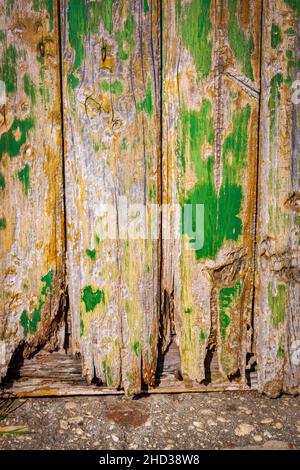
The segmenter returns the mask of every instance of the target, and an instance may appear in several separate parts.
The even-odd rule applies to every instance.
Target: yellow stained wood
[[[21,350],[26,357],[45,344],[50,349],[57,347],[62,314],[60,308],[61,296],[64,286],[64,269],[63,264],[64,242],[62,168],[58,38],[57,3],[45,2],[24,1],[18,2],[0,0],[1,27],[0,70],[1,89],[0,124],[0,321],[0,378],[5,376],[12,354]]]
[[[114,387],[123,386],[127,393],[140,391],[142,378],[146,384],[153,384],[156,366],[158,334],[158,242],[140,233],[136,240],[121,223],[127,213],[131,227],[150,214],[150,203],[156,203],[159,196],[159,163],[160,136],[159,107],[160,102],[159,81],[159,7],[156,1],[141,2],[136,0],[120,2],[102,1],[77,3],[64,0],[62,10],[63,26],[65,142],[68,249],[68,277],[72,323],[72,352],[81,351],[83,359],[83,372],[90,382],[95,375],[102,382]],[[112,221],[103,210],[103,204],[110,205]],[[112,230],[111,239],[107,237],[106,222]]]
[[[203,205],[204,219],[200,213],[196,238],[200,243],[193,248],[195,227],[189,219],[183,228],[180,239],[163,242],[163,298],[171,299],[173,306],[165,311],[166,345],[174,338],[180,347],[183,378],[200,381],[206,377],[204,363],[208,350],[215,351],[218,356],[220,370],[225,377],[241,373],[241,382],[245,381],[246,352],[251,352],[251,320],[253,277],[253,257],[256,185],[259,85],[260,29],[261,2],[208,0],[194,1],[164,1],[163,60],[163,199],[165,203],[196,206]],[[172,232],[178,228],[178,220],[173,218]],[[166,319],[174,314],[174,324]],[[169,337],[168,331],[177,335]]]
[[[300,380],[299,358],[300,328],[299,309],[300,305],[299,270],[299,110],[297,99],[297,87],[293,89],[293,84],[299,76],[299,39],[300,35],[299,24],[300,7],[299,2],[274,0],[264,2],[262,62],[262,91],[260,129],[259,204],[257,236],[257,276],[255,317],[256,349],[258,368],[258,384],[261,391],[274,398],[282,392],[294,393],[299,392]],[[294,103],[292,97],[295,91]]]

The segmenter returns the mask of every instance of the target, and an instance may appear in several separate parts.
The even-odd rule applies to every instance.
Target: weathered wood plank
[[[225,378],[241,373],[241,381],[245,382],[246,355],[251,351],[254,229],[255,217],[260,51],[261,1],[211,0],[164,1],[163,124],[163,203],[204,205],[204,243],[192,249],[194,225],[186,223],[179,241],[165,241],[163,245],[163,270],[162,291],[166,301],[164,321],[166,346],[174,333],[181,352],[183,377],[201,382],[205,377],[204,363],[208,349],[217,351],[220,370]],[[173,234],[178,223],[174,218],[171,224]],[[198,228],[202,229],[201,218]],[[201,239],[201,229],[197,236]]]
[[[63,58],[65,133],[67,223],[68,233],[68,277],[72,323],[72,350],[82,353],[84,374],[90,382],[95,376],[110,387],[124,387],[127,393],[140,391],[142,379],[146,384],[154,383],[157,354],[158,332],[158,281],[159,265],[157,240],[143,239],[142,231],[139,239],[129,238],[122,228],[125,198],[128,205],[142,204],[149,215],[150,204],[158,201],[160,190],[159,176],[160,138],[159,47],[159,6],[156,0],[96,1],[83,1],[74,2],[65,0],[62,4],[63,34]],[[110,204],[117,214],[116,233],[108,240],[105,231],[106,215],[101,212],[101,204]],[[138,223],[137,209],[141,210],[140,220],[145,221],[143,207],[130,207],[129,221]]]
[[[64,270],[63,263],[64,241],[62,165],[58,38],[57,5],[55,1],[0,1],[1,34],[0,56],[0,79],[5,90],[5,99],[1,95],[0,120],[0,326],[0,379],[4,376],[13,353],[19,349],[26,357],[44,345],[52,350],[60,342],[58,333],[62,318],[61,304],[64,285]]]
[[[29,360],[25,360],[23,364],[15,364],[15,375],[12,373],[6,382],[4,386],[0,386],[0,397],[25,396],[61,396],[84,395],[92,395],[123,394],[124,391],[101,385],[92,384],[88,386],[81,374],[81,359],[73,356],[55,352],[50,354],[41,352]],[[187,385],[182,381],[176,380],[175,375],[177,364],[171,364],[170,361],[163,368],[157,377],[158,382],[156,387],[147,387],[143,389],[143,393],[172,393],[195,392],[205,392],[231,390],[250,390],[248,386],[242,386],[236,383],[226,383],[220,378],[212,384],[207,385],[200,385],[192,382]],[[251,380],[251,389],[256,389],[256,376],[252,373]]]
[[[256,291],[256,350],[258,366],[258,384],[261,391],[272,397],[278,396],[282,391],[292,393],[299,392],[300,386],[300,323],[299,310],[300,306],[299,245],[299,155],[300,148],[299,135],[299,103],[292,103],[293,81],[299,78],[300,36],[300,2],[291,0],[269,0],[264,3],[262,63],[261,139],[259,177],[259,212],[257,236],[258,240],[258,271]]]

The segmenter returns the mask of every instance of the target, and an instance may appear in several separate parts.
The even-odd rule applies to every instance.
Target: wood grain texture
[[[63,263],[64,243],[61,132],[59,77],[57,3],[50,1],[0,1],[0,30],[1,39],[0,54],[0,79],[5,85],[6,100],[2,101],[0,109],[0,318],[0,379],[5,375],[12,355],[19,350],[26,357],[44,346],[48,349],[54,349],[59,342],[59,333],[62,317],[61,303],[64,286],[64,267]]]
[[[72,325],[72,352],[81,352],[83,360],[83,373],[90,383],[95,376],[103,383],[116,388],[123,386],[127,394],[139,392],[142,382],[149,384],[154,383],[156,366],[158,335],[158,295],[159,261],[157,240],[143,239],[143,232],[138,239],[131,239],[122,229],[125,196],[129,205],[142,204],[146,209],[146,213],[140,208],[142,221],[147,217],[150,225],[150,204],[159,201],[160,187],[159,160],[160,156],[159,27],[159,7],[157,1],[126,0],[122,1],[62,1],[63,59],[65,135],[66,186],[68,249],[67,265]],[[106,215],[101,212],[101,204],[111,204],[117,216],[116,231],[110,240],[105,234]],[[128,212],[129,221],[137,220],[138,206]]]
[[[258,368],[258,384],[261,391],[272,397],[276,397],[282,392],[299,393],[300,381],[300,365],[299,358],[300,334],[299,241],[299,122],[299,104],[292,104],[293,82],[299,77],[300,37],[300,3],[295,1],[273,0],[264,2],[262,65],[261,138],[259,178],[259,213],[257,234],[258,242],[258,271],[256,293],[255,327],[256,335],[256,349]]]
[[[220,370],[224,377],[232,377],[240,373],[241,383],[245,382],[246,355],[251,351],[251,318],[253,283],[255,210],[260,62],[261,1],[209,0],[173,1],[164,1],[163,28],[163,202],[204,206],[204,244],[196,249],[191,249],[194,228],[189,223],[184,226],[181,237],[176,241],[165,241],[163,245],[163,266],[162,285],[164,308],[165,348],[175,334],[182,355],[182,376],[200,382],[205,378],[205,361],[207,350],[217,351]],[[174,216],[171,226],[174,233],[179,222]]]

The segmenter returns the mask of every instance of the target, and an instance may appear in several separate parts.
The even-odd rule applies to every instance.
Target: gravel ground
[[[95,397],[35,398],[24,400],[21,406],[0,422],[0,449],[120,449],[179,449],[235,449],[239,448],[256,449],[300,449],[300,397],[284,396],[275,400],[271,400],[254,392],[229,392],[219,393],[152,395],[133,400],[118,396]]]

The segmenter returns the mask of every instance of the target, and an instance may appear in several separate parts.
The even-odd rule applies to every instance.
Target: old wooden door
[[[1,0],[1,57],[0,80],[5,83],[0,122],[1,279],[0,376],[4,377],[14,356],[30,357],[42,349],[55,352],[48,358],[75,358],[80,356],[82,373],[93,391],[124,390],[128,395],[143,390],[168,390],[257,388],[271,396],[299,390],[299,321],[299,108],[297,90],[300,54],[299,2],[295,0],[23,0],[19,2]],[[194,243],[198,204],[202,223],[199,245]],[[34,369],[39,354],[23,366]],[[192,208],[190,223],[184,223],[188,208]],[[48,372],[44,355],[39,367]],[[70,359],[66,369],[75,367]]]

